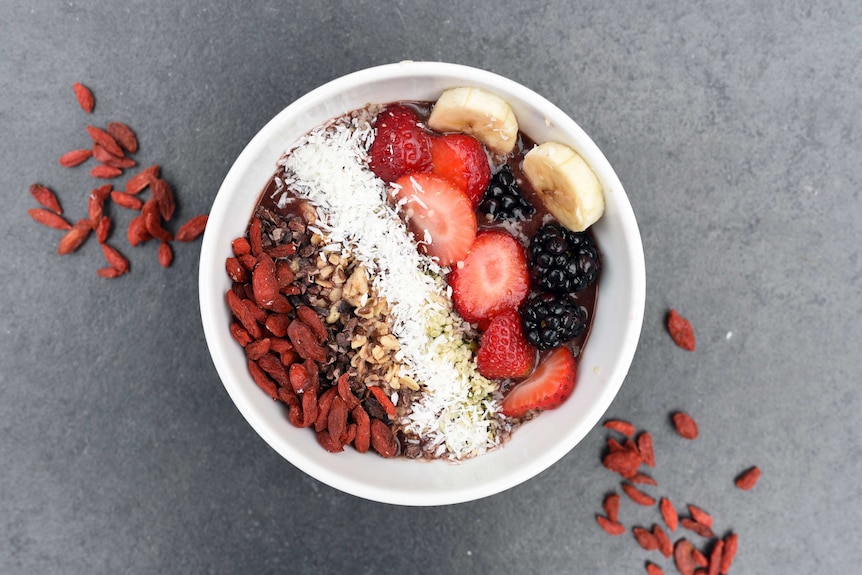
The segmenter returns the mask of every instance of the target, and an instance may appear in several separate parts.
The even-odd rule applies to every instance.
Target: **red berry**
[[[499,314],[492,319],[482,336],[476,359],[479,373],[488,379],[523,378],[530,374],[534,368],[537,350],[526,341],[521,324],[520,316],[516,310],[509,310]]]
[[[407,200],[401,207],[407,225],[419,245],[419,250],[436,259],[441,266],[448,266],[465,258],[476,238],[477,224],[474,212],[466,195],[448,181],[430,174],[418,173],[403,176],[394,183],[391,198],[397,203]]]
[[[512,417],[520,417],[532,410],[539,410],[552,409],[559,406],[571,395],[576,383],[576,362],[570,350],[565,347],[560,347],[551,352],[538,366],[532,375],[509,390],[502,403],[502,410],[505,415]]]
[[[518,308],[528,295],[529,291],[530,281],[524,249],[512,235],[502,231],[495,230],[479,233],[462,266],[453,270],[449,276],[454,308],[466,321],[473,323],[483,323],[504,311]]]
[[[431,166],[430,137],[419,124],[419,120],[414,110],[402,105],[394,105],[388,107],[378,115],[375,121],[376,136],[369,150],[370,169],[379,177],[387,182],[393,182],[405,174],[428,171]]]
[[[464,134],[447,134],[431,140],[432,173],[448,179],[464,191],[470,199],[474,208],[479,204],[490,181],[491,175],[487,154],[482,144],[474,137]]]

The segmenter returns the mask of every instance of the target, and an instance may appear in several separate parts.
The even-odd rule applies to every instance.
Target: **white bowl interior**
[[[489,72],[459,65],[428,62],[403,62],[364,70],[339,78],[295,101],[267,124],[246,147],[228,173],[213,204],[202,245],[199,282],[202,323],[213,361],[225,388],[246,420],[271,447],[302,471],[335,488],[370,500],[403,505],[439,505],[468,501],[503,491],[540,473],[570,451],[602,417],[621,386],[634,354],[642,325],[645,295],[644,253],[634,214],[620,181],[599,149],[576,123],[546,99],[515,82]],[[326,120],[369,104],[405,100],[435,100],[445,88],[470,84],[498,94],[512,105],[523,131],[537,141],[555,140],[570,145],[588,161],[605,188],[606,214],[593,228],[605,262],[591,336],[579,363],[578,383],[572,397],[560,408],[547,412],[517,430],[504,448],[456,465],[441,461],[422,462],[396,458],[387,460],[371,454],[360,454],[349,448],[337,455],[322,450],[311,431],[295,428],[288,422],[284,406],[271,400],[251,380],[242,348],[229,335],[230,314],[224,299],[230,284],[223,264],[231,253],[231,240],[243,235],[262,189],[276,170],[276,161],[301,136]]]

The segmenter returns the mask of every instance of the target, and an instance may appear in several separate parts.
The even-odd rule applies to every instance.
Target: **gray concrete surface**
[[[857,573],[862,515],[862,443],[859,432],[862,261],[862,2],[788,0],[464,2],[97,1],[0,1],[0,195],[0,247],[3,275],[0,312],[0,574],[217,573],[643,573],[647,558],[675,573],[670,561],[639,548],[630,534],[611,539],[593,521],[605,493],[620,486],[598,460],[606,433],[599,427],[559,463],[526,484],[484,500],[443,508],[401,508],[372,503],[340,493],[303,475],[263,443],[235,409],[219,382],[204,342],[197,304],[197,243],[176,246],[174,266],[160,269],[153,245],[131,250],[120,232],[115,244],[130,257],[133,272],[113,283],[95,276],[103,256],[92,239],[75,255],[56,257],[58,233],[31,222],[29,184],[40,181],[56,190],[71,219],[83,217],[91,180],[84,169],[64,170],[56,159],[68,149],[88,145],[84,125],[122,119],[141,136],[140,164],[159,163],[179,195],[178,219],[207,211],[225,173],[244,145],[272,116],[305,92],[348,71],[405,59],[450,61],[489,69],[534,88],[571,114],[602,148],[627,188],[642,230],[649,279],[643,335],[628,379],[608,413],[653,431],[659,463],[651,492],[712,511],[717,531],[740,534],[735,573]],[[671,306],[691,319],[698,333],[698,351],[686,354],[673,346],[662,325]],[[689,444],[674,435],[667,416],[679,408],[698,418],[702,437]],[[70,86],[77,80],[94,88],[98,104],[92,118],[77,109]],[[753,463],[764,470],[760,484],[747,494],[733,488],[733,476]],[[627,526],[657,522],[657,512],[623,501],[622,517]],[[115,211],[121,227],[129,215]]]

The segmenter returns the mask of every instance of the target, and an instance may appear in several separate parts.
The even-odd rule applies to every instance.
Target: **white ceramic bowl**
[[[267,443],[292,464],[325,484],[362,498],[394,504],[424,506],[464,502],[495,494],[532,478],[568,453],[599,422],[623,383],[635,351],[641,329],[645,298],[645,271],[642,244],[633,211],[618,177],[598,147],[572,119],[543,97],[516,82],[483,70],[458,65],[430,62],[403,62],[363,70],[331,81],[293,102],[259,131],[234,163],[215,198],[202,244],[199,283],[202,323],[213,361],[226,390],[246,420]],[[321,448],[310,430],[294,428],[287,420],[285,407],[273,401],[257,387],[249,375],[243,350],[229,335],[230,313],[225,302],[225,293],[231,286],[224,267],[234,238],[243,235],[263,187],[276,170],[276,161],[299,137],[326,120],[371,103],[385,103],[401,100],[435,100],[446,87],[473,85],[500,95],[512,105],[522,130],[539,143],[552,139],[573,146],[591,165],[605,189],[606,212],[593,229],[603,255],[604,267],[591,337],[579,362],[579,378],[574,393],[561,408],[545,412],[516,431],[506,447],[460,464],[381,458],[372,453],[360,454],[350,448],[334,455]]]

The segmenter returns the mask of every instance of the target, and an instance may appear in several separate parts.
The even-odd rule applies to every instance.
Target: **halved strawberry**
[[[418,115],[410,108],[403,105],[391,105],[384,109],[375,120],[376,135],[369,150],[369,167],[377,176],[387,182],[392,182],[407,173],[428,171],[431,167],[430,136],[419,124]]]
[[[489,379],[522,378],[530,374],[535,366],[536,355],[537,349],[527,342],[523,332],[520,315],[515,309],[502,312],[491,320],[481,339],[480,345],[476,355],[477,367],[480,374]]]
[[[514,237],[506,232],[498,230],[484,231],[478,235],[463,264],[452,271],[449,276],[454,308],[467,322],[485,324],[495,316],[504,311],[518,308],[529,293],[530,279],[524,249]]]
[[[431,139],[430,148],[432,160],[431,173],[446,178],[465,191],[474,208],[479,204],[490,181],[491,175],[488,158],[484,146],[475,138],[466,134],[448,134]]]
[[[404,175],[394,183],[391,197],[395,203],[407,200],[401,207],[407,226],[419,244],[419,251],[436,258],[441,266],[449,266],[465,258],[476,237],[477,231],[476,218],[469,200],[465,194],[450,182],[435,175],[424,173]]]
[[[502,412],[506,415],[512,417],[521,417],[531,410],[544,410],[556,408],[570,396],[575,387],[577,376],[577,365],[571,351],[565,347],[560,347],[552,351],[538,366],[535,371],[530,377],[511,388],[502,401]]]

